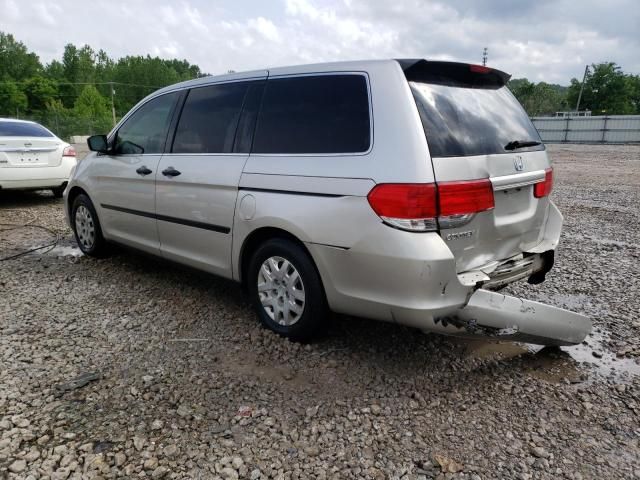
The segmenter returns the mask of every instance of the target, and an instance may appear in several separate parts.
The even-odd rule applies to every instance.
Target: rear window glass
[[[252,152],[259,153],[303,154],[348,153],[366,152],[369,148],[371,139],[368,94],[366,79],[363,75],[339,74],[273,79],[268,80],[258,118]]]
[[[53,137],[53,134],[40,125],[34,123],[18,122],[12,122],[2,121],[0,124],[0,137]]]
[[[431,156],[436,157],[467,156],[509,153],[514,152],[504,149],[507,144],[514,141],[541,141],[540,136],[523,109],[507,87],[493,88],[469,88],[417,82],[410,82],[425,132]],[[544,149],[544,144],[531,147],[521,148],[518,152]]]

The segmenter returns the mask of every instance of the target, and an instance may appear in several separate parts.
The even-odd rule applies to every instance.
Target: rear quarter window
[[[0,123],[0,137],[53,137],[54,135],[39,124],[22,122],[11,122],[4,121]]]
[[[370,150],[371,136],[368,88],[365,76],[361,74],[334,74],[268,79],[266,86],[257,122],[252,152],[268,154],[316,154],[339,153],[361,153]]]

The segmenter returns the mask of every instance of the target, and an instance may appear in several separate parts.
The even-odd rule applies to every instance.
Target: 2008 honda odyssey
[[[561,215],[549,198],[554,177],[544,145],[525,113],[505,85],[509,76],[498,70],[468,64],[419,60],[384,60],[299,66],[197,79],[161,89],[143,100],[108,135],[89,138],[91,153],[76,169],[65,192],[67,215],[83,253],[104,256],[109,241],[119,243],[244,283],[264,325],[293,339],[308,340],[327,322],[328,310],[403,324],[447,334],[479,334],[546,344],[580,343],[592,327],[589,319],[572,312],[491,292],[522,278],[539,284],[552,266],[562,224]]]

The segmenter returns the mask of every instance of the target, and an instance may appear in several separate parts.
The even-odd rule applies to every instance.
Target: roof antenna
[[[484,47],[482,58],[482,65],[485,66],[486,66],[488,58],[488,48],[486,47]]]

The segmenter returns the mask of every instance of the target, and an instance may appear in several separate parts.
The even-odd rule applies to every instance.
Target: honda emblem
[[[514,159],[514,166],[516,171],[521,171],[524,169],[524,165],[523,161],[522,156],[517,155]]]

